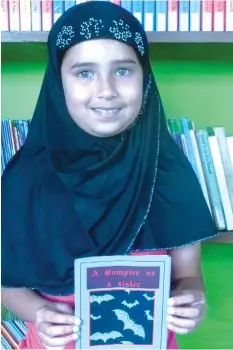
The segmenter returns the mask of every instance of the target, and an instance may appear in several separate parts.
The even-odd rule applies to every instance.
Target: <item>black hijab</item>
[[[148,45],[145,33],[137,19],[124,9],[109,2],[92,1],[75,6],[64,13],[57,21],[50,32],[48,42],[49,59],[42,86],[25,145],[21,148],[8,165],[2,177],[2,287],[24,287],[38,290],[43,293],[58,295],[65,295],[74,293],[74,259],[81,257],[108,255],[128,254],[133,250],[167,249],[189,244],[216,234],[216,230],[197,179],[188,161],[173,140],[168,132],[159,93],[153,76],[149,60]],[[67,49],[80,42],[100,38],[107,38],[117,40],[134,47],[143,68],[144,80],[144,98],[140,113],[135,123],[122,134],[114,137],[100,138],[89,135],[79,128],[70,117],[66,106],[60,73],[62,58]]]

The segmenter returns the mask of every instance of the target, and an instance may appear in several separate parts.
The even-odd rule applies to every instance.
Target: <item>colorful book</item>
[[[201,30],[204,31],[212,31],[213,29],[213,0],[202,0],[202,23]]]
[[[226,31],[233,31],[233,0],[226,0]]]
[[[43,0],[42,3],[42,30],[45,31],[50,31],[50,30],[52,26],[52,22],[53,18],[52,13],[52,0]]]
[[[201,0],[194,0],[190,1],[190,31],[200,31],[201,29]]]
[[[212,157],[214,165],[219,188],[220,192],[221,199],[225,216],[227,230],[233,230],[233,211],[232,211],[230,199],[228,191],[227,184],[224,172],[221,156],[217,138],[211,128],[208,128],[208,135],[209,133],[208,139],[210,147]]]
[[[215,0],[213,5],[214,9],[213,29],[215,31],[224,31],[225,29],[225,15],[226,11],[225,7],[226,5],[226,1],[224,0]]]
[[[20,27],[21,31],[31,31],[31,22],[32,24],[31,17],[31,0],[20,0]]]
[[[64,9],[65,11],[72,7],[76,5],[76,1],[75,0],[71,1],[67,0],[68,1],[65,1],[64,5]]]
[[[19,0],[13,0],[9,1],[9,9],[10,27],[10,31],[20,31],[20,9]]]
[[[188,0],[179,0],[179,31],[189,31],[190,21],[190,8],[189,10],[190,4]]]
[[[1,1],[1,31],[9,31],[10,27],[9,26],[9,4],[8,0],[5,0]]]
[[[107,256],[78,259],[75,260],[75,316],[82,319],[82,324],[80,336],[76,344],[76,349],[108,349],[113,348],[117,350],[124,349],[165,349],[167,346],[167,304],[170,292],[171,268],[171,258],[166,255],[155,256],[157,255],[135,256]]]
[[[54,24],[63,13],[64,11],[64,4],[62,0],[59,1],[55,0],[53,2],[53,22]]]
[[[133,14],[139,21],[143,26],[143,1],[132,1],[132,10]]]
[[[167,15],[168,11],[168,5],[167,1],[161,0],[157,0],[156,3],[156,31],[166,31],[167,29],[167,21],[168,19]]]
[[[178,0],[168,0],[168,31],[178,31]]]
[[[144,19],[144,30],[147,31],[155,31],[156,29],[156,2],[152,1],[144,1],[144,13],[143,11]]]
[[[32,31],[41,31],[42,29],[42,18],[41,13],[42,15],[41,11],[42,13],[41,5],[41,1],[39,0],[31,0],[31,9],[32,27]]]
[[[200,153],[201,160],[203,168],[210,200],[213,216],[215,220],[218,229],[223,231],[226,227],[225,218],[222,203],[219,189],[215,170],[208,139],[208,134],[206,129],[202,129],[197,131],[197,140]]]
[[[231,163],[231,160],[228,148],[225,131],[224,127],[214,127],[213,129],[215,134],[217,138],[218,143],[222,162],[225,176],[226,179],[227,187],[231,203],[232,210],[233,212],[233,167]]]

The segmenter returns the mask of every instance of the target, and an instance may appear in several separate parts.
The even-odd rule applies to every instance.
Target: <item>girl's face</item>
[[[141,107],[143,92],[143,72],[135,51],[127,45],[114,40],[104,39],[93,40],[85,41],[74,46],[67,51],[62,62],[61,73],[64,91],[67,107],[71,117],[79,127],[89,134],[99,137],[106,137],[118,134],[125,130],[137,117]]]

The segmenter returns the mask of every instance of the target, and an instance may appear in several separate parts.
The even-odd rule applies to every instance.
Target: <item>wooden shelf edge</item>
[[[149,43],[233,43],[233,32],[173,32],[147,32],[147,36]],[[47,42],[48,34],[50,32],[31,32],[14,32],[8,31],[10,32],[2,32],[2,43],[14,43],[31,42],[33,43],[38,42],[40,43]]]
[[[228,231],[230,232],[219,232],[220,234],[216,237],[209,239],[203,242],[206,243],[212,243],[229,244],[233,244],[233,231]]]

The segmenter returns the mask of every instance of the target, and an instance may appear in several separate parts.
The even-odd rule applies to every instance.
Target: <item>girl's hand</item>
[[[204,293],[202,291],[194,290],[186,290],[181,293],[168,299],[168,313],[167,315],[168,329],[175,333],[180,334],[186,334],[192,331],[199,325],[202,320],[205,313],[206,306]]]
[[[78,334],[81,321],[77,318],[73,316],[73,310],[68,304],[51,302],[51,303],[42,307],[37,310],[36,319],[36,323],[35,323],[41,343],[47,348],[49,347],[63,349],[69,342],[77,340],[79,336]]]

